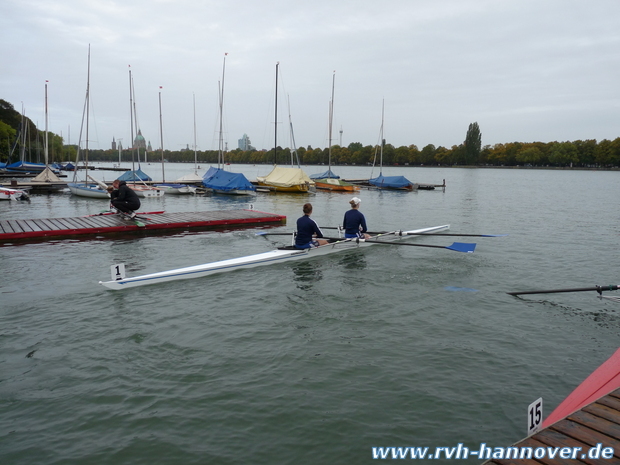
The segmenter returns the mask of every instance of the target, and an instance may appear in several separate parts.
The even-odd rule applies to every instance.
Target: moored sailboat
[[[296,168],[292,167],[288,168],[277,166],[277,113],[278,79],[279,61],[276,65],[275,98],[275,103],[274,162],[274,167],[268,175],[257,177],[258,186],[265,187],[274,192],[291,193],[306,193],[315,187],[315,183],[300,167]]]
[[[162,197],[166,192],[158,188],[147,185],[144,181],[152,181],[152,178],[142,171],[140,167],[140,146],[137,142],[138,137],[134,138],[134,124],[135,124],[138,135],[141,136],[140,130],[137,127],[137,116],[134,98],[134,91],[132,75],[130,66],[129,71],[130,101],[130,127],[132,146],[132,170],[125,173],[116,179],[126,182],[128,187],[135,191],[138,196],[143,198]],[[135,169],[135,151],[137,148],[138,170]],[[146,157],[146,149],[145,151],[145,159]]]
[[[179,195],[195,194],[196,191],[195,187],[179,183],[166,183],[165,176],[165,164],[163,144],[163,125],[162,120],[161,97],[161,89],[159,95],[160,131],[160,143],[162,171],[162,183],[153,184],[155,188],[165,191],[166,194]]]
[[[385,143],[383,136],[384,126],[384,101],[382,104],[382,121],[380,131],[380,173],[378,177],[369,179],[368,181],[370,185],[378,189],[385,190],[401,190],[406,191],[417,190],[417,185],[413,183],[403,176],[384,176],[382,172],[383,164],[383,150]],[[376,159],[376,152],[375,157]]]
[[[218,150],[218,168],[211,167],[207,172],[203,178],[203,185],[209,191],[216,194],[237,195],[249,195],[254,194],[256,189],[242,173],[236,173],[228,172],[223,169],[224,165],[223,116],[224,80],[227,52],[224,57],[221,86],[219,90],[219,127]]]
[[[88,173],[89,168],[88,164],[89,144],[89,124],[90,102],[90,46],[89,44],[88,59],[87,84],[85,102],[81,127],[75,166],[78,168],[80,161],[80,150],[82,138],[82,130],[85,125],[85,148],[83,154],[83,163],[84,181],[77,181],[78,169],[74,170],[73,182],[66,184],[72,194],[81,197],[99,199],[110,199],[110,194],[106,191],[107,186],[103,183],[98,181],[91,177]]]
[[[0,200],[30,200],[28,193],[24,190],[18,189],[6,188],[0,187]]]
[[[334,97],[335,77],[335,73],[334,71],[332,85],[332,96],[329,107],[329,141],[328,164],[328,170],[325,172],[309,176],[315,183],[317,189],[346,192],[352,192],[359,191],[359,187],[344,181],[331,170],[332,140],[333,114]]]

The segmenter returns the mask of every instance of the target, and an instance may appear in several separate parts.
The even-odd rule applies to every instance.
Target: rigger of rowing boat
[[[110,289],[116,290],[177,280],[203,277],[212,274],[240,269],[251,268],[266,265],[309,258],[382,243],[374,239],[379,239],[383,242],[390,242],[418,237],[421,235],[437,233],[449,229],[450,225],[444,225],[408,231],[400,231],[373,236],[372,241],[349,239],[338,240],[319,247],[308,249],[282,248],[258,254],[187,267],[129,278],[125,278],[99,283]]]

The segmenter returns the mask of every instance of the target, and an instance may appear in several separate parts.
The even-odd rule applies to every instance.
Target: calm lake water
[[[371,230],[410,229],[451,223],[451,233],[510,234],[494,238],[428,237],[417,242],[449,246],[454,241],[478,243],[475,254],[419,247],[378,247],[311,260],[115,292],[104,289],[97,281],[110,279],[110,265],[124,262],[129,276],[266,251],[290,239],[256,237],[257,228],[112,239],[60,240],[0,247],[3,276],[0,286],[0,464],[371,464],[373,446],[465,446],[477,450],[480,444],[507,446],[527,436],[526,407],[540,396],[544,399],[545,416],[620,345],[620,304],[596,298],[596,292],[512,297],[505,292],[618,284],[620,172],[389,167],[384,175],[403,174],[412,181],[439,184],[445,179],[448,189],[413,193],[360,191],[361,207]],[[340,225],[351,195],[320,192],[311,196],[259,194],[249,199],[201,196],[143,200],[143,210],[194,211],[248,208],[287,215],[289,224],[274,231],[292,231],[305,201],[314,203],[314,219],[323,227]],[[0,202],[0,218],[76,217],[105,210],[108,203],[59,194],[33,197],[31,203]],[[370,167],[335,167],[334,171],[347,178],[369,177]],[[268,166],[231,166],[251,179],[270,170]],[[165,165],[168,180],[191,172],[192,165]],[[141,168],[157,180],[162,168],[154,163]],[[121,173],[95,171],[96,177],[110,181]],[[303,167],[309,175],[326,167]]]

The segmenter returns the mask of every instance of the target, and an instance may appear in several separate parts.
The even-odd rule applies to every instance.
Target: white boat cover
[[[271,172],[266,176],[257,177],[257,181],[266,184],[277,187],[291,187],[302,184],[314,185],[314,183],[302,169],[298,168],[288,168],[275,166]]]
[[[203,177],[199,175],[196,173],[191,173],[186,175],[185,175],[175,180],[175,182],[183,183],[184,182],[201,182],[203,178]]]
[[[39,182],[56,182],[60,181],[60,178],[48,167],[46,167],[42,172],[32,179],[32,181]]]

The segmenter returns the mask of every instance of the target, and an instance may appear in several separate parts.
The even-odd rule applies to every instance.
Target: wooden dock
[[[160,212],[139,213],[140,221],[145,226],[138,226],[133,221],[123,219],[117,214],[104,214],[80,217],[15,220],[0,220],[0,244],[10,242],[74,236],[111,234],[156,231],[212,229],[228,226],[251,226],[274,223],[282,224],[286,222],[286,216],[252,210],[224,210],[220,211],[168,213]]]
[[[581,448],[574,458],[562,458],[559,454],[551,460],[546,453],[544,458],[537,459],[533,457],[520,459],[514,458],[493,459],[493,449],[491,448],[490,457],[478,457],[482,459],[492,458],[483,465],[583,464],[599,465],[604,464],[620,464],[620,388],[591,403],[533,435],[513,445],[522,452],[524,447],[534,450],[538,448],[573,448]],[[589,451],[598,445],[602,443],[602,448],[613,448],[613,458],[589,458]]]

